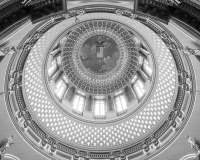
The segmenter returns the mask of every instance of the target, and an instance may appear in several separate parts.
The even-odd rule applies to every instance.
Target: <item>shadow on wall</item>
[[[7,139],[4,139],[0,141],[0,148],[5,144],[6,140]]]
[[[1,44],[0,45],[0,49],[1,49],[7,46],[9,42],[10,41],[7,41]]]
[[[200,44],[196,43],[198,42],[193,41],[191,42],[196,48],[193,49],[200,49]]]

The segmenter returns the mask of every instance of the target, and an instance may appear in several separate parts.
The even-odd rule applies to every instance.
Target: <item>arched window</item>
[[[64,79],[62,79],[56,84],[56,88],[55,92],[57,96],[61,99],[63,96],[67,87],[66,83],[62,80]]]
[[[48,75],[51,76],[56,69],[57,67],[56,59],[51,62],[51,66],[48,70]]]
[[[73,105],[73,109],[81,113],[83,112],[85,101],[85,97],[79,94],[77,94],[74,96]]]
[[[138,62],[140,66],[142,66],[144,58],[140,55],[138,59]]]
[[[68,77],[67,79],[66,75],[63,75],[63,79],[65,82],[65,83],[69,84]]]
[[[105,109],[106,105],[105,104],[105,100],[103,99],[99,100],[95,100],[94,105],[94,115],[97,116],[105,116]]]
[[[60,65],[61,65],[61,58],[60,54],[57,58],[57,64]]]
[[[143,82],[139,79],[134,83],[134,86],[133,86],[136,93],[139,99],[140,98],[144,95],[145,92],[144,87],[144,86]]]
[[[126,98],[124,94],[121,94],[117,96],[116,95],[115,100],[116,108],[117,112],[122,112],[122,111],[127,109],[127,102]]]
[[[136,75],[134,75],[133,80],[132,78],[131,83],[133,83],[137,80],[138,76]]]
[[[150,68],[147,60],[144,60],[143,66],[146,73],[150,76],[152,75],[152,69]]]

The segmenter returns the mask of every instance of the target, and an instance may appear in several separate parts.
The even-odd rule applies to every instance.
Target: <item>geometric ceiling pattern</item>
[[[81,21],[90,19],[100,19],[104,18],[114,20],[119,22],[123,20],[124,24],[130,27],[143,37],[151,49],[156,63],[156,77],[153,91],[145,105],[143,105],[141,109],[124,120],[118,121],[117,123],[111,124],[96,125],[75,120],[68,115],[64,114],[51,100],[46,88],[44,85],[44,62],[45,62],[47,53],[50,47],[49,40],[59,35],[58,30],[63,30],[69,22],[68,20],[60,23],[48,31],[39,39],[30,52],[27,58],[27,61],[24,68],[24,94],[27,98],[27,106],[30,106],[31,110],[31,114],[33,114],[44,128],[63,141],[63,142],[71,144],[75,146],[84,146],[95,149],[111,147],[118,147],[125,144],[133,143],[159,125],[166,114],[168,114],[175,101],[177,86],[177,75],[174,61],[170,51],[161,39],[151,30],[139,22],[124,17],[122,18],[116,15],[103,13],[100,14],[96,13],[85,15],[79,18]]]
[[[195,85],[192,66],[188,57],[183,57],[180,50],[176,45],[181,45],[174,35],[165,30],[162,25],[140,15],[134,14],[127,8],[116,6],[94,5],[96,6],[83,6],[69,9],[68,12],[55,18],[55,22],[51,19],[42,22],[24,38],[18,46],[19,52],[13,55],[8,66],[5,78],[5,91],[9,90],[9,94],[5,94],[5,99],[9,115],[17,130],[21,135],[32,147],[45,156],[52,160],[71,159],[77,160],[81,158],[88,159],[101,159],[122,160],[127,160],[147,158],[152,157],[159,153],[173,142],[175,138],[179,135],[190,117],[193,106],[195,92],[192,92]],[[95,93],[91,90],[87,91],[86,87],[81,88],[74,82],[73,78],[68,81],[69,76],[65,75],[69,61],[65,61],[66,55],[71,55],[74,59],[74,66],[78,66],[77,62],[81,64],[79,52],[82,45],[92,36],[98,36],[102,34],[112,39],[119,46],[120,60],[123,68],[123,55],[127,63],[133,56],[135,63],[133,69],[137,76],[131,75],[129,81],[122,85],[121,88],[126,87],[123,94],[128,97],[126,94],[132,89],[134,95],[134,86],[144,88],[143,98],[136,97],[133,101],[127,102],[128,106],[126,114],[121,115],[117,112],[114,118],[108,116],[104,119],[89,118],[84,115],[85,111],[96,113],[93,109],[84,110],[82,115],[78,115],[73,112],[73,104],[67,93],[61,101],[57,94],[57,84],[62,81],[66,83],[65,89],[69,86],[71,92],[83,93],[73,89],[76,88],[88,94],[94,94],[87,99],[91,98],[91,106],[95,108],[95,98],[99,95],[114,94],[113,110],[116,111],[114,107],[118,94],[115,94],[120,87],[113,90],[110,89],[105,92],[100,89]],[[129,40],[126,39],[124,35],[115,33],[115,27],[109,30],[110,23],[119,25]],[[77,38],[73,38],[80,31],[78,28],[83,29],[83,23],[88,32]],[[57,62],[55,72],[53,78],[49,74],[49,67],[51,62],[51,67]],[[109,73],[118,74],[120,70],[120,66],[116,65]],[[151,74],[145,75],[144,64],[149,65]],[[102,43],[97,41],[98,47],[98,56],[102,54]],[[95,32],[90,31],[92,22],[94,27],[98,24],[104,24],[103,30],[102,26],[93,28]],[[107,72],[95,74],[91,70],[88,75],[94,74],[103,77]],[[141,78],[140,86],[135,84],[140,80],[131,79],[132,77]],[[61,39],[62,49],[55,49]],[[121,78],[127,77],[126,73],[122,71]],[[62,44],[64,37],[69,38],[67,42]],[[80,70],[85,70],[84,66],[79,67]],[[135,43],[141,44],[140,48]],[[128,42],[134,43],[130,46]],[[111,80],[110,84],[116,82]],[[51,53],[54,48],[55,52]]]
[[[69,33],[66,37],[65,43],[63,49],[62,57],[63,65],[63,70],[67,75],[72,84],[76,86],[77,88],[92,94],[105,94],[110,93],[116,91],[120,89],[129,83],[132,79],[138,67],[138,46],[134,45],[137,43],[134,40],[135,36],[131,29],[121,24],[114,21],[102,20],[92,20],[75,25],[75,27],[69,29],[69,31],[74,31]],[[96,74],[92,73],[85,68],[80,61],[80,51],[83,44],[89,37],[95,36],[96,35],[102,35],[111,37],[117,42],[120,56],[116,67],[112,70],[106,73],[102,74]]]

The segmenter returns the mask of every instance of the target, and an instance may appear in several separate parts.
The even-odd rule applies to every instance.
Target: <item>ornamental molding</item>
[[[129,83],[134,75],[138,67],[138,50],[133,39],[134,37],[134,33],[130,33],[123,28],[127,28],[119,23],[113,21],[103,20],[98,20],[94,21],[91,21],[80,23],[80,25],[76,26],[76,29],[68,29],[71,30],[76,30],[69,33],[66,38],[64,46],[62,50],[62,64],[64,73],[66,74],[68,78],[75,87],[90,94],[107,94],[115,92],[123,87]],[[111,71],[105,74],[101,75],[97,75],[90,72],[84,67],[80,61],[79,55],[80,49],[86,39],[95,35],[105,35],[111,37],[115,39],[119,47],[120,53],[120,60],[118,65]],[[75,41],[77,45],[73,45]],[[72,57],[72,53],[75,53]]]
[[[175,135],[172,137],[176,137],[186,123],[191,111],[186,114],[182,110],[186,110],[183,104],[188,105],[188,110],[191,110],[193,105],[192,104],[194,100],[194,92],[192,92],[188,95],[186,91],[188,90],[181,85],[178,88],[178,95],[172,112],[160,128],[159,128],[152,134],[143,141],[128,147],[123,148],[123,153],[121,153],[121,150],[115,150],[111,152],[94,152],[82,149],[72,148],[71,146],[67,146],[44,131],[40,127],[32,118],[31,115],[27,109],[22,92],[21,82],[19,73],[23,73],[24,64],[29,53],[32,48],[42,35],[56,23],[51,23],[39,30],[40,34],[36,32],[31,36],[30,40],[26,41],[18,56],[15,53],[12,57],[8,66],[6,77],[5,90],[6,91],[10,89],[9,82],[14,81],[16,85],[14,89],[14,94],[10,95],[5,95],[6,104],[12,121],[16,121],[16,117],[18,122],[13,122],[15,126],[20,133],[28,142],[30,142],[26,137],[28,133],[25,131],[29,130],[33,131],[35,135],[41,142],[41,146],[39,147],[45,148],[48,144],[50,147],[49,153],[56,154],[58,149],[68,155],[72,155],[77,158],[77,150],[79,150],[78,157],[89,158],[108,158],[119,157],[123,159],[127,156],[133,155],[141,150],[146,154],[153,155],[153,154],[148,153],[152,150],[148,147],[153,144],[157,149],[162,148],[162,144],[161,140],[165,134],[165,132],[169,132],[170,128],[175,129]],[[183,76],[183,72],[191,73],[190,86],[192,90],[195,85],[193,71],[191,67],[186,71],[184,65],[187,65],[187,63],[183,61],[179,51],[177,47],[172,47],[174,48],[169,48],[173,56],[176,63],[177,70],[180,72],[179,76],[183,79],[181,83],[186,81],[187,76]],[[90,9],[86,8],[84,10],[86,15],[88,10],[91,12],[96,10],[101,11],[109,10],[110,12],[115,10],[108,8],[103,8],[99,7],[99,8]],[[156,28],[157,24],[149,20],[146,25],[152,28]],[[44,150],[39,150],[36,143],[33,147],[46,156],[48,153]],[[15,69],[13,73],[13,67],[12,65],[17,56],[16,71]],[[167,40],[174,43],[174,39],[167,35]],[[185,96],[190,96],[188,102],[184,102]],[[183,121],[176,122],[179,117]],[[188,58],[186,58],[188,63],[190,63]],[[48,158],[55,159],[53,156]],[[16,105],[12,104],[16,101]],[[172,141],[176,138],[172,138],[171,142]],[[13,107],[14,109],[15,112],[13,112]],[[22,128],[20,129],[19,124]]]

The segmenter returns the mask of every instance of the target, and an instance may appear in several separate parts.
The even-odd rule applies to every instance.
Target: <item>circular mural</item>
[[[69,29],[70,33],[66,32],[62,47],[62,68],[72,85],[78,88],[84,92],[91,94],[108,94],[116,92],[120,89],[126,86],[132,79],[136,73],[138,69],[138,58],[139,54],[138,52],[139,48],[136,44],[135,39],[138,39],[133,30],[127,26],[117,22],[109,20],[93,20],[91,21],[83,22]]]
[[[81,57],[81,61],[86,68],[90,71],[94,72],[95,73],[102,74],[111,71],[114,67],[115,69],[116,65],[120,62],[118,62],[120,55],[120,53],[116,42],[110,37],[103,35],[97,35],[87,39],[84,43],[81,48],[80,57]]]

